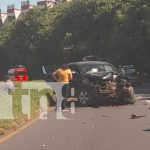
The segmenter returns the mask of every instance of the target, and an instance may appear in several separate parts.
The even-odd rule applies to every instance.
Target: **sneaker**
[[[64,112],[68,112],[70,110],[66,109],[61,110]]]

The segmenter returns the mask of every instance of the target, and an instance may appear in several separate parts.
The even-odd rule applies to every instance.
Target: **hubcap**
[[[82,91],[81,91],[79,95],[79,99],[80,103],[85,105],[88,104],[89,99],[88,92],[84,90]]]

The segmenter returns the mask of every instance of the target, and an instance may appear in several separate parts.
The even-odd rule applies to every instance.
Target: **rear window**
[[[15,74],[16,76],[21,75],[27,75],[27,73],[25,72],[15,72]]]

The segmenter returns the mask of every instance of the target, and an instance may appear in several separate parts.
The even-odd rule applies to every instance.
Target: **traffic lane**
[[[107,150],[127,150],[125,149],[132,150],[134,149],[139,150],[148,150],[150,146],[149,137],[150,139],[150,119],[149,121],[150,115],[150,108],[149,110],[150,105],[145,102],[139,101],[134,105],[120,106],[110,107],[112,106],[107,107],[93,108],[77,108],[76,112],[73,116],[68,112],[64,113],[66,117],[70,117],[70,120],[56,120],[56,116],[55,111],[49,114],[48,120],[40,120],[20,133],[16,135],[4,143],[0,144],[0,150],[30,150],[28,149],[37,150],[47,150],[51,149],[56,150],[100,150],[98,149]],[[137,119],[130,119],[131,114],[141,115],[145,115],[147,116]]]
[[[134,87],[135,95],[135,97],[139,100],[150,100],[150,83],[148,82],[146,83],[142,83],[142,85],[140,86]]]
[[[150,94],[150,82],[144,82],[140,85],[142,86],[136,86],[134,87],[135,93],[140,94]]]

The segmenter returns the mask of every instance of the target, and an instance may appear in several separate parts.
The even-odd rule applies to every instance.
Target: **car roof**
[[[133,69],[135,69],[135,66],[130,65],[128,66],[123,66],[119,67],[122,68],[126,70]]]
[[[69,65],[76,64],[80,64],[78,65],[82,64],[80,65],[85,64],[110,64],[106,62],[96,61],[83,61],[81,62],[77,62],[69,63]]]

